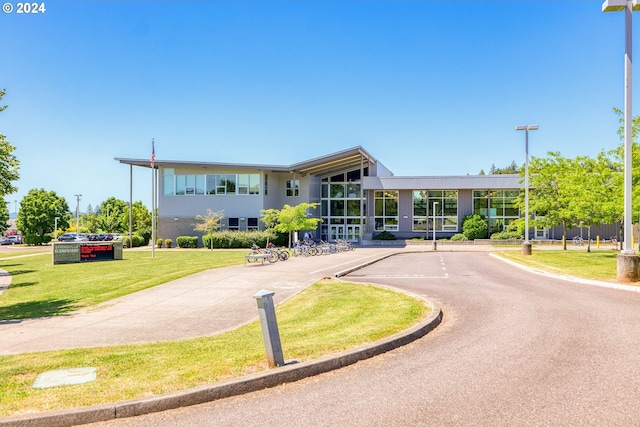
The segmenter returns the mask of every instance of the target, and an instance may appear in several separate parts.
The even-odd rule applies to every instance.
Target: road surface
[[[397,255],[350,274],[346,280],[387,285],[424,296],[441,304],[445,319],[435,331],[407,346],[339,370],[275,388],[197,406],[133,418],[98,423],[93,426],[329,426],[449,426],[543,425],[550,426],[640,426],[640,294],[564,281],[517,269],[485,253],[453,252],[429,252]]]

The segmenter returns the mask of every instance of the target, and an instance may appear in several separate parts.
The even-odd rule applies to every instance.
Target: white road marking
[[[381,278],[389,278],[412,279],[449,279],[448,273],[444,273],[444,275],[438,276],[416,275],[368,275],[360,276],[352,275],[347,277],[352,277]]]

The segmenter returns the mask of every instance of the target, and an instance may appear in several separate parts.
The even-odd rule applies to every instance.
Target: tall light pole
[[[639,0],[605,0],[601,7],[603,12],[625,11],[625,67],[624,78],[625,82],[624,97],[624,189],[623,248],[617,259],[617,281],[629,282],[638,280],[638,273],[639,257],[635,255],[632,245],[632,125],[632,12],[640,9]]]
[[[73,196],[75,196],[77,200],[76,219],[77,224],[76,231],[76,237],[78,237],[79,231],[79,204],[82,194],[76,194]]]
[[[524,241],[522,247],[522,251],[523,255],[531,255],[531,244],[529,240],[529,170],[528,141],[528,137],[529,131],[539,130],[539,126],[536,124],[531,124],[529,125],[517,125],[515,130],[525,130],[525,220]]]
[[[58,220],[61,218],[59,217],[55,217],[54,222],[54,241],[57,241],[57,236],[58,224]]]
[[[433,203],[433,250],[437,250],[436,233],[436,206],[440,203],[436,201],[434,202]]]

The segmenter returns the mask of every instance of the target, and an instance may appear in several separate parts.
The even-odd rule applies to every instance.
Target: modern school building
[[[428,239],[450,237],[462,231],[462,218],[469,214],[478,214],[486,219],[491,233],[502,231],[513,221],[521,217],[521,212],[513,203],[524,186],[519,175],[481,175],[404,177],[395,175],[360,145],[345,150],[289,165],[246,164],[192,161],[154,160],[154,169],[158,177],[157,200],[158,213],[157,220],[158,237],[175,239],[184,235],[202,235],[194,230],[196,216],[206,216],[207,210],[224,212],[222,229],[247,231],[262,229],[261,209],[280,209],[286,204],[294,206],[300,203],[318,203],[318,208],[309,210],[308,215],[323,219],[316,230],[311,230],[315,239],[334,241],[341,239],[361,243],[371,240],[377,234],[387,230],[400,239],[423,237]],[[561,239],[561,230],[530,229],[530,239]],[[151,168],[149,159],[116,158],[120,163],[138,167]],[[614,226],[611,230],[603,230],[603,236],[616,231]],[[583,230],[573,229],[573,235]]]

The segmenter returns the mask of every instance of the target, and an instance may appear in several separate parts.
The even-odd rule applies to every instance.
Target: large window
[[[429,195],[428,206],[435,207],[435,211],[430,213],[430,217],[433,222],[435,216],[435,226],[431,223],[431,228],[437,231],[458,231],[458,192],[455,190],[443,190],[441,191],[429,191]]]
[[[238,188],[237,194],[259,194],[259,174],[240,174],[237,176]]]
[[[397,231],[399,222],[398,215],[398,191],[375,191],[374,196],[374,213],[375,231]]]
[[[490,191],[474,190],[473,194],[474,214],[478,214],[487,220],[490,232],[493,233],[504,231],[511,222],[519,218],[519,209],[516,207],[515,202],[519,194],[519,190],[494,190]]]
[[[166,168],[163,172],[163,195],[170,195],[260,195],[260,174],[198,174],[174,175],[174,168]]]
[[[204,194],[204,175],[176,175],[175,180],[175,187],[176,195],[185,195]]]
[[[458,231],[458,192],[455,190],[437,190],[433,191],[419,190],[413,191],[413,231],[426,231],[426,226],[430,230],[434,230],[434,219],[435,221],[435,231]]]

